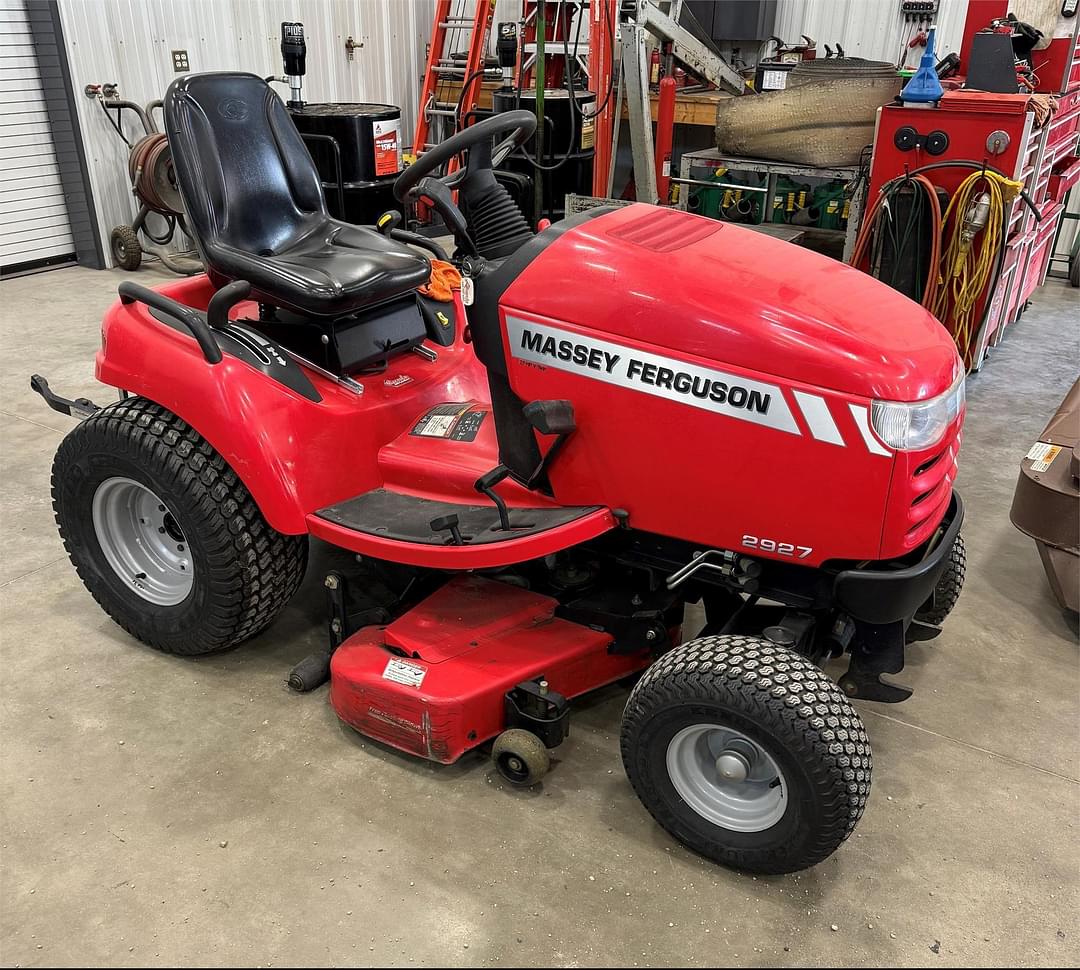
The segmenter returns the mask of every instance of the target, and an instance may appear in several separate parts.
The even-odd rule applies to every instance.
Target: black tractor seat
[[[241,278],[252,284],[252,298],[265,305],[283,308],[308,317],[339,318],[404,295],[427,282],[431,272],[428,258],[373,230],[340,222],[329,216],[317,168],[282,101],[259,76],[243,73],[223,72],[185,76],[172,83],[164,100],[165,126],[190,230],[216,287]]]

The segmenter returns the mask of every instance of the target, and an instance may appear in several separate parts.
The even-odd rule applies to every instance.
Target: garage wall
[[[792,44],[804,33],[818,42],[819,56],[824,54],[823,44],[834,47],[838,41],[848,55],[897,63],[903,49],[909,65],[916,66],[923,51],[921,47],[911,50],[905,46],[919,28],[901,17],[899,0],[778,0],[775,34]],[[950,51],[958,52],[968,4],[966,0],[941,0],[936,20],[938,30],[935,43],[938,59]]]
[[[60,73],[54,62],[40,63],[30,19],[31,13],[24,0],[0,0],[0,269],[7,271],[29,264],[72,257],[75,251],[52,125],[50,121],[43,71]]]
[[[160,97],[177,74],[173,71],[171,51],[187,49],[191,71],[248,70],[260,75],[281,74],[280,24],[283,20],[304,22],[308,47],[305,97],[312,101],[373,101],[400,104],[406,143],[411,140],[425,51],[434,13],[434,0],[113,0],[59,0],[73,83],[78,92],[88,83],[118,82],[121,97],[143,104]],[[107,253],[109,233],[114,225],[131,221],[136,210],[126,172],[127,150],[96,101],[78,96],[77,105],[101,234]],[[132,142],[143,133],[131,113],[126,111],[126,136]],[[347,59],[344,43],[350,34],[359,45],[351,62]]]

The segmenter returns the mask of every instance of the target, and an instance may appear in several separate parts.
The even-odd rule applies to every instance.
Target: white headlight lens
[[[914,403],[907,403],[874,401],[872,407],[872,423],[874,430],[884,443],[897,450],[916,451],[931,447],[938,442],[963,408],[965,400],[965,376],[962,372],[951,387],[944,393],[934,398]]]

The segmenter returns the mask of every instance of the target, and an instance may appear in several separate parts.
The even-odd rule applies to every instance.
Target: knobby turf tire
[[[734,868],[765,873],[783,873],[807,868],[829,857],[850,835],[863,813],[871,786],[872,760],[869,742],[859,715],[836,684],[814,664],[790,650],[753,636],[718,636],[689,641],[661,657],[646,672],[628,699],[622,722],[621,749],[624,766],[635,792],[658,823],[677,839],[704,856]],[[737,729],[760,744],[779,766],[789,789],[784,815],[765,831],[748,833],[723,828],[702,817],[681,798],[667,774],[666,755],[669,742],[682,728],[701,723],[717,723]]]
[[[64,438],[53,463],[52,494],[56,519],[64,545],[83,583],[105,612],[133,637],[160,651],[183,655],[200,655],[226,649],[256,635],[272,622],[298,588],[307,564],[307,537],[280,534],[267,523],[245,486],[223,458],[191,427],[167,409],[144,398],[131,397],[108,406],[85,419]],[[191,593],[177,606],[158,606],[142,598],[117,575],[104,556],[92,520],[92,501],[99,483],[117,475],[145,484],[165,503],[185,535],[194,572]]]
[[[947,557],[946,565],[936,584],[931,606],[920,610],[915,614],[918,621],[929,624],[940,625],[952,611],[962,591],[966,574],[966,550],[962,535],[957,535]]]
[[[119,225],[112,230],[110,238],[110,245],[115,263],[117,267],[129,271],[137,270],[141,264],[142,258],[142,249],[137,232],[129,225]]]

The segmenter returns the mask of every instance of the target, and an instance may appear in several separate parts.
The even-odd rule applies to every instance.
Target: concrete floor
[[[6,965],[608,965],[1076,965],[1080,962],[1078,668],[1076,633],[1050,598],[1033,544],[1010,526],[1008,510],[1020,460],[1077,373],[1077,293],[1050,283],[970,388],[960,487],[967,503],[968,588],[940,639],[911,648],[905,678],[917,691],[901,706],[860,705],[875,751],[875,787],[858,833],[814,871],[773,879],[739,875],[704,862],[667,838],[638,803],[620,767],[616,736],[625,693],[613,688],[577,707],[574,733],[541,789],[508,789],[479,754],[448,768],[433,767],[366,742],[337,723],[324,693],[296,697],[283,686],[288,667],[321,641],[323,547],[315,552],[304,588],[273,630],[233,652],[200,661],[161,656],[133,641],[103,615],[79,583],[57,539],[49,499],[49,462],[70,420],[49,410],[26,388],[29,373],[40,370],[60,393],[109,399],[91,377],[99,320],[122,276],[69,268],[0,285],[0,460],[0,598],[2,645],[0,961]]]

